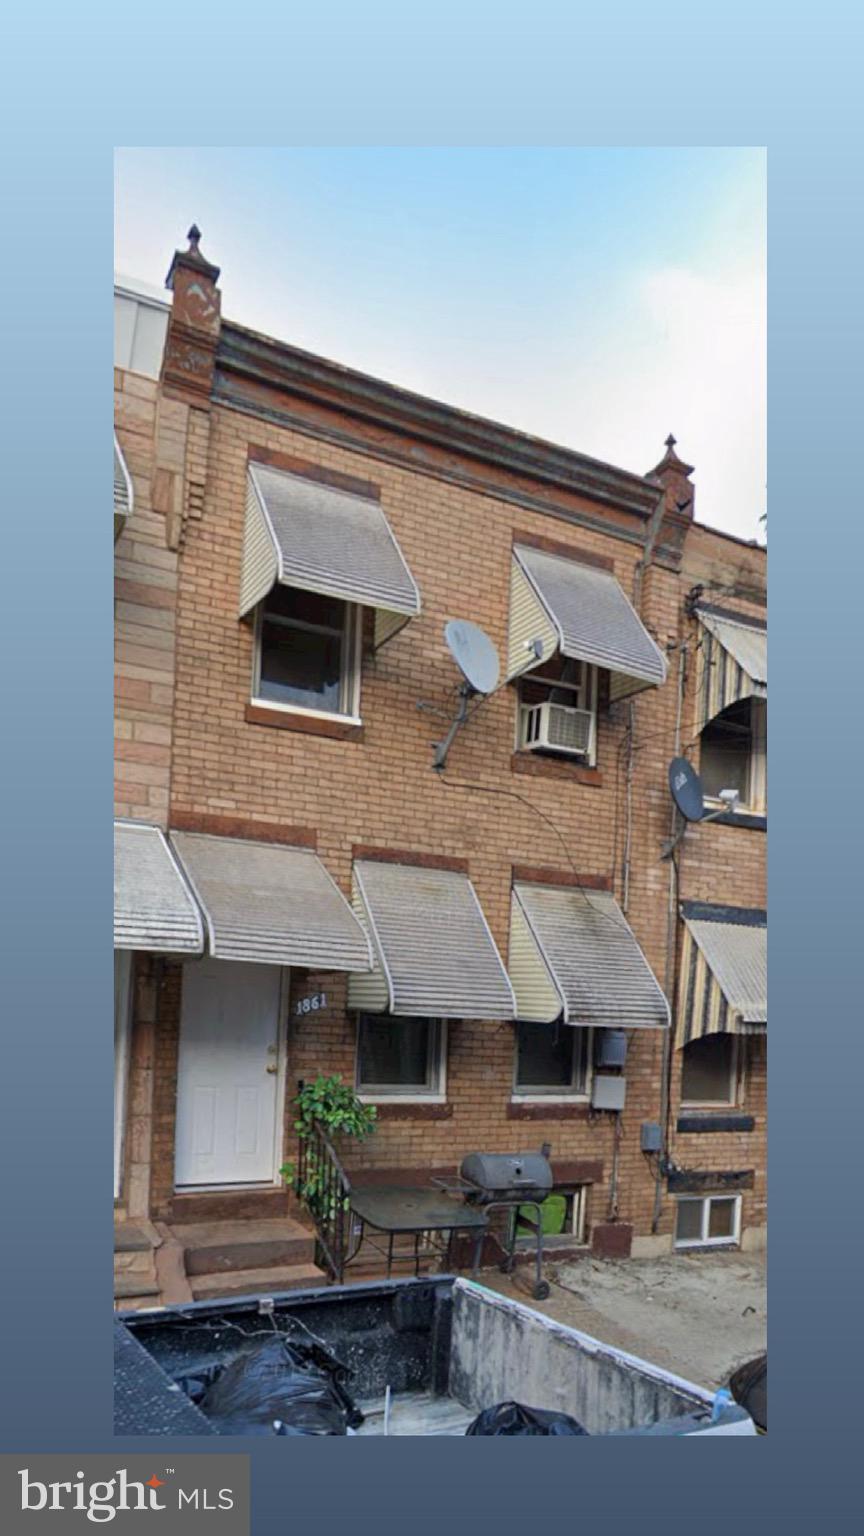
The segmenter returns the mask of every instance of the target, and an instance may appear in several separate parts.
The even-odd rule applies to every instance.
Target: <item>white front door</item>
[[[178,1187],[272,1182],[277,1168],[277,1112],[281,994],[281,970],[275,966],[207,959],[184,967],[178,1072],[175,1148],[175,1182]]]

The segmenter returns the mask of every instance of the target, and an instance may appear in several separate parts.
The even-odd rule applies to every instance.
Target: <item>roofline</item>
[[[115,271],[114,276],[114,293],[168,312],[171,308],[173,295],[167,293],[144,281]]]
[[[767,543],[763,544],[756,539],[745,539],[709,524],[700,522],[694,519],[692,526],[715,536],[735,543],[767,555]]]
[[[232,375],[292,393],[395,431],[544,482],[616,508],[647,522],[663,491],[659,481],[617,467],[495,421],[414,392],[226,320],[222,324],[216,352],[213,398],[227,405],[238,404],[227,380]]]

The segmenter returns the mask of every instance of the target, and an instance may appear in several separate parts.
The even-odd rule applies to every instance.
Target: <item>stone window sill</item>
[[[308,713],[294,713],[254,703],[247,703],[245,707],[245,722],[255,725],[326,737],[332,739],[347,741],[362,741],[364,733],[362,723],[347,719],[343,721]]]

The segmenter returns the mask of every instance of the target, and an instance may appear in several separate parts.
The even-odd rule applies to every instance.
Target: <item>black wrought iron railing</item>
[[[336,1283],[342,1283],[352,1234],[352,1221],[350,1209],[350,1182],[334,1148],[323,1128],[316,1122],[309,1130],[301,1133],[299,1140],[297,1170],[297,1192],[315,1223],[318,1253],[315,1260],[327,1269]]]

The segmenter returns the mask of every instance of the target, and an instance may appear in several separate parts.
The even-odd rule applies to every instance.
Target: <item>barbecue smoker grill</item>
[[[552,1147],[545,1143],[541,1151],[516,1154],[471,1153],[463,1159],[456,1181],[436,1181],[450,1193],[460,1193],[468,1204],[482,1206],[487,1213],[495,1209],[506,1209],[512,1213],[508,1252],[500,1267],[504,1273],[511,1273],[515,1263],[515,1247],[521,1207],[529,1207],[533,1211],[536,1241],[533,1298],[539,1300],[547,1299],[551,1291],[543,1276],[542,1225],[541,1205],[553,1189],[553,1179],[549,1156]],[[478,1271],[485,1231],[481,1228],[476,1235],[473,1270],[475,1276]],[[531,1220],[523,1215],[522,1220],[531,1225]]]

